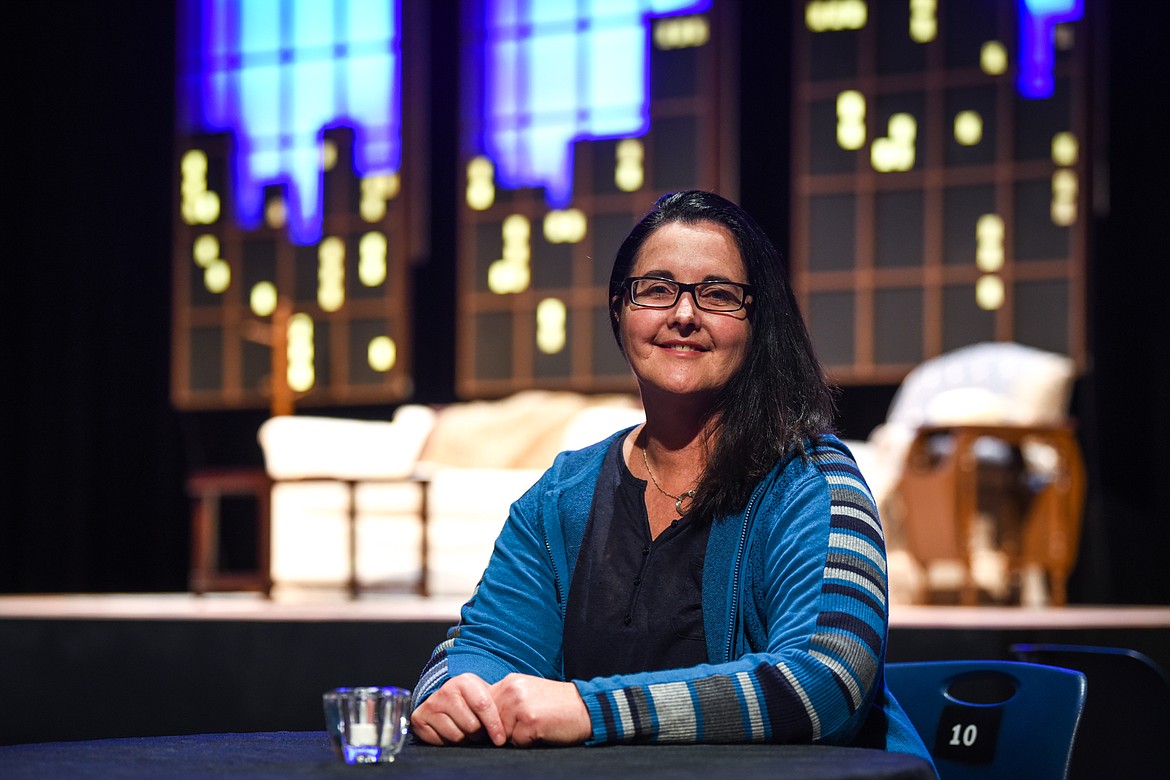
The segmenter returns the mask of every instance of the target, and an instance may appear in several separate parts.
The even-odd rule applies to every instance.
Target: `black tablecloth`
[[[0,777],[10,780],[29,778],[176,778],[277,778],[355,776],[468,780],[475,778],[598,780],[609,778],[660,778],[805,780],[857,778],[884,778],[912,780],[935,777],[929,766],[914,756],[871,750],[817,746],[739,745],[629,746],[519,749],[486,747],[440,748],[410,742],[393,764],[347,766],[335,758],[324,732],[279,732],[247,734],[221,734],[47,743],[0,747]]]

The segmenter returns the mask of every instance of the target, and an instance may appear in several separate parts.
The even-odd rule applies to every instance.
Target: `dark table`
[[[199,735],[29,744],[0,747],[0,777],[10,780],[25,778],[176,778],[394,777],[463,780],[486,778],[515,780],[552,778],[600,780],[611,778],[679,778],[753,780],[836,780],[848,778],[934,779],[930,766],[913,756],[866,749],[819,746],[743,745],[625,746],[521,749],[488,747],[438,748],[410,742],[393,764],[348,766],[335,758],[324,731]]]

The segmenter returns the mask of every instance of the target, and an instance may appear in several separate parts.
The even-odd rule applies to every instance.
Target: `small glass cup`
[[[397,687],[345,687],[323,693],[323,705],[327,732],[335,754],[348,764],[379,763],[393,762],[403,746],[409,721],[408,716],[411,692]]]

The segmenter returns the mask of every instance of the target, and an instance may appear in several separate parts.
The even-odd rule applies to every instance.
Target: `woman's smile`
[[[675,353],[688,354],[696,354],[708,351],[705,347],[691,342],[679,341],[671,341],[660,344],[663,348]]]

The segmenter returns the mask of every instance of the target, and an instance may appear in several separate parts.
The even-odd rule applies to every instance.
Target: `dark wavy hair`
[[[622,281],[628,276],[646,239],[655,231],[666,224],[711,222],[725,228],[734,238],[747,271],[747,282],[753,289],[748,315],[752,326],[748,351],[742,366],[721,391],[709,414],[719,425],[708,445],[707,462],[691,508],[696,517],[707,520],[743,510],[755,485],[782,459],[805,454],[808,445],[832,430],[833,391],[826,380],[774,244],[745,210],[719,195],[701,190],[664,194],[628,235],[615,255],[610,278],[611,325],[622,350],[618,319],[623,301]]]

